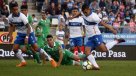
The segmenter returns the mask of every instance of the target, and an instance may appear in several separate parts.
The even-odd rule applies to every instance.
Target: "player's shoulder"
[[[48,44],[44,45],[43,49],[44,47],[44,49],[48,49],[48,45],[46,45]]]
[[[62,45],[61,44],[60,42],[56,41],[55,40],[55,45],[58,46]]]
[[[24,14],[20,12],[20,17],[26,17]]]
[[[58,31],[57,29],[56,33],[60,33],[59,29]]]
[[[78,19],[83,20],[83,17],[81,16],[78,17],[80,18]]]
[[[12,18],[12,12],[8,17],[9,18],[7,19]]]
[[[94,17],[98,16],[98,14],[94,12],[92,12],[91,16],[95,16]]]

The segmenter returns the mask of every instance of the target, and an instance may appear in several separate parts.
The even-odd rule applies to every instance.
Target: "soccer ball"
[[[82,68],[85,70],[91,70],[93,67],[92,63],[89,61],[84,61],[82,65]]]

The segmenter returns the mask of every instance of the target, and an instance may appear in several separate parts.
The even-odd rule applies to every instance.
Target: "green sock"
[[[41,63],[39,53],[37,52],[38,53],[33,53],[33,57],[35,61],[36,60],[37,63]]]
[[[26,54],[31,55],[33,54],[31,50],[27,50],[26,53]]]
[[[84,64],[83,63],[83,61],[80,61],[80,65]]]

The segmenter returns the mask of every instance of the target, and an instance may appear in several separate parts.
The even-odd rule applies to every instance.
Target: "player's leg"
[[[91,48],[86,46],[85,49],[85,53],[87,57],[87,58],[93,65],[93,69],[95,70],[99,70],[100,69],[93,55],[92,56],[90,49],[91,51]]]
[[[70,43],[70,51],[74,53],[75,49],[75,39],[73,38],[71,38],[69,39]]]
[[[76,39],[76,43],[75,41],[78,51],[78,54],[83,54],[82,46],[83,44],[83,38],[81,37],[77,37]]]
[[[34,60],[38,63],[41,63],[40,60],[39,54],[37,52],[33,51],[33,50],[29,44],[25,45],[21,45],[20,47],[23,53],[25,53],[29,55],[33,55]]]
[[[51,63],[52,66],[55,67],[57,66],[57,64],[54,60],[54,59],[51,58],[43,49],[38,47],[36,43],[34,44],[32,44],[33,49],[38,52],[42,55],[45,55]]]
[[[85,45],[85,55],[86,55],[88,60],[91,62],[94,67],[92,68],[95,70],[99,70],[100,69],[94,57],[91,53],[91,47],[96,47],[93,45],[95,45],[94,41],[94,37],[90,37],[89,39],[88,37],[88,40]]]
[[[29,55],[32,55],[33,54],[31,50],[30,51],[30,46],[28,49],[28,45],[21,45],[20,48],[24,54],[25,53]]]
[[[31,33],[29,36],[29,38],[28,43],[31,44],[31,45],[34,50],[34,51],[38,52],[42,55],[43,53],[46,57],[47,56],[48,59],[51,63],[54,68],[55,66],[56,68],[57,64],[45,51],[41,48],[40,49],[36,43],[36,41],[34,33]]]
[[[65,52],[65,56],[62,56],[67,58],[68,61],[69,59],[69,63],[67,64],[80,65],[82,64],[82,60],[87,56],[84,54],[83,53],[81,57],[81,55],[79,56],[74,54],[70,51],[68,50],[64,50]],[[71,59],[72,59],[72,60],[71,61]],[[79,60],[80,60],[80,61],[79,62]]]
[[[18,51],[19,47],[20,47],[19,44],[14,44],[13,46],[13,50],[15,53],[15,54],[17,57],[18,58],[21,60],[21,63],[15,66],[20,67],[27,65],[26,64],[26,62],[22,55],[22,52]]]
[[[124,39],[116,39],[112,41],[105,44],[103,43],[102,36],[101,35],[97,35],[95,38],[96,48],[98,46],[99,49],[103,52],[107,52],[108,51],[117,44],[122,42],[126,42],[125,41]]]
[[[30,49],[32,53],[31,55],[33,55],[34,60],[38,63],[40,64],[41,63],[40,58],[39,52],[34,51],[34,50],[30,45]]]
[[[121,43],[126,41],[122,38],[118,39],[116,39],[112,41],[105,44],[105,45],[107,49],[108,50],[109,50],[115,46],[116,44]]]
[[[14,40],[13,51],[14,51],[16,56],[21,60],[21,63],[17,65],[17,67],[21,67],[26,65],[26,62],[22,55],[22,54],[23,53],[18,51],[20,47],[20,45],[23,45],[25,40],[25,36],[22,36],[22,34],[18,33],[15,41]]]
[[[82,65],[82,62],[80,61],[81,62],[73,60],[73,65],[78,65],[76,66]]]

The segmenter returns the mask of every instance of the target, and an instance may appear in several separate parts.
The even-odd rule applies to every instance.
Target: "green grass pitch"
[[[49,62],[45,62],[47,63],[44,65],[39,65],[34,62],[31,60],[27,60],[28,65],[25,67],[18,68],[14,66],[20,61],[18,60],[0,60],[0,76],[136,76],[136,61],[113,61],[109,60],[97,61],[101,68],[102,69],[98,71],[92,70],[84,71],[81,66],[61,66],[58,68],[54,68],[50,66]]]

